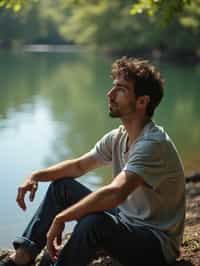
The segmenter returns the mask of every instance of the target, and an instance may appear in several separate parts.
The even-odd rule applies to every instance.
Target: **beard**
[[[109,110],[109,116],[112,118],[123,118],[123,117],[131,114],[131,113],[133,114],[136,110],[136,109],[135,105],[132,105],[130,109],[125,111],[120,109],[121,108],[116,108],[116,105],[115,108],[110,107]]]
[[[109,111],[109,116],[113,118],[120,118],[121,116],[119,113],[111,111]]]
[[[110,106],[109,111],[109,116],[113,118],[120,118],[121,116],[120,111],[118,110],[113,110]]]

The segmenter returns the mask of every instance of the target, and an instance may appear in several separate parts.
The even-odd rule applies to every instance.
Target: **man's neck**
[[[122,118],[122,122],[127,132],[128,136],[128,141],[127,145],[129,149],[130,146],[132,142],[133,143],[137,138],[140,134],[145,126],[150,120],[150,118],[149,117],[145,117],[141,119],[140,117],[131,117],[127,118]]]

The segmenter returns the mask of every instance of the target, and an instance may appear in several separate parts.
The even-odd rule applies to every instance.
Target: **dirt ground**
[[[172,266],[200,266],[200,181],[196,182],[190,182],[186,184],[186,195],[187,205],[185,230],[184,235],[183,242],[181,248],[181,255],[177,262]],[[119,266],[121,265],[107,256],[100,256],[89,265],[92,266]],[[36,265],[43,266],[48,266],[44,259],[41,262],[41,256],[37,258]],[[11,251],[5,250],[0,250],[0,259]]]
[[[186,185],[187,208],[186,215],[186,223],[184,235],[183,242],[181,249],[181,258],[188,262],[189,263],[184,265],[187,265],[200,266],[200,182],[197,182],[193,183],[191,182]]]

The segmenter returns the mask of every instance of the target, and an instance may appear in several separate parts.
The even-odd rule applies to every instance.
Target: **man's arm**
[[[34,172],[28,177],[26,179],[22,185],[18,188],[18,191],[16,200],[19,206],[24,210],[26,210],[25,198],[26,192],[30,192],[29,198],[31,202],[32,200],[33,202],[38,186],[38,182],[54,181],[64,177],[78,177],[82,175],[91,170],[101,166],[102,163],[93,156],[92,156],[88,153],[76,159],[71,160],[67,160],[47,168]]]
[[[117,206],[125,200],[131,192],[133,192],[137,187],[145,184],[143,178],[133,173],[129,172],[122,171],[110,184],[105,186],[90,194],[78,202],[67,209],[58,214],[55,218],[47,234],[47,245],[49,252],[52,257],[55,257],[56,251],[57,253],[54,243],[55,238],[59,244],[61,241],[61,235],[63,228],[64,223],[68,221],[74,220],[78,220],[82,217],[90,213],[98,212],[103,211],[109,210]]]
[[[143,178],[133,173],[129,172],[122,171],[109,185],[104,186],[96,191],[90,194],[77,203],[57,215],[56,219],[60,220],[62,222],[73,220],[77,220],[86,215],[90,213],[109,210],[115,207],[124,201],[128,196],[132,192],[139,186],[144,185],[144,181]]]
[[[101,166],[101,162],[92,156],[91,157],[90,153],[87,153],[82,156],[78,158],[70,160],[66,160],[64,161],[47,168],[37,171],[33,173],[31,179],[37,182],[41,182],[52,181],[57,180],[64,177],[73,177],[75,178],[83,175],[89,171],[93,169],[97,168]]]

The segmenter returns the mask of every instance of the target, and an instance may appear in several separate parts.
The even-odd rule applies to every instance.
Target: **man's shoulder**
[[[156,143],[158,144],[158,143],[162,144],[163,143],[172,142],[172,141],[165,129],[161,126],[152,121],[151,121],[148,126],[144,132],[143,137],[142,135],[141,141]]]
[[[148,152],[152,153],[151,152],[155,153],[157,151],[160,155],[162,151],[168,152],[166,151],[178,153],[176,147],[174,143],[167,133],[164,128],[152,121],[151,121],[144,131],[140,138],[139,137],[134,146],[134,151],[142,151],[147,153]]]

